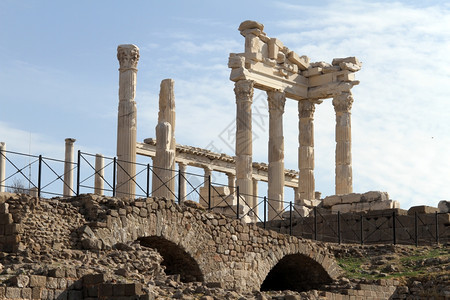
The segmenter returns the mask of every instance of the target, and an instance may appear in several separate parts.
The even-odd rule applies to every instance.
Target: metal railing
[[[331,214],[323,209],[316,207],[306,211],[292,202],[281,201],[255,195],[241,193],[238,187],[212,182],[211,177],[193,173],[162,169],[143,163],[135,163],[136,173],[132,175],[128,174],[128,180],[120,184],[133,183],[136,187],[136,192],[129,197],[150,197],[161,188],[168,189],[172,199],[180,203],[186,200],[196,200],[207,209],[222,213],[230,217],[254,223],[264,228],[301,237],[328,242],[369,244],[380,243],[421,245],[445,242],[450,242],[450,224],[448,214],[443,213],[404,215],[399,214],[395,211],[365,214]],[[70,162],[70,170],[64,171],[65,161],[51,158],[4,150],[0,152],[0,156],[5,162],[7,171],[5,177],[1,179],[0,186],[8,191],[35,194],[38,198],[44,195],[63,196],[63,186],[69,186],[71,194],[94,193],[116,197],[119,185],[116,181],[118,170],[125,170],[122,165],[132,163],[119,160],[115,157],[102,157],[104,162],[101,168],[95,168],[96,155],[78,151],[76,162]],[[64,181],[65,172],[76,172],[75,187]],[[160,179],[158,169],[174,172],[168,180]],[[95,178],[103,182],[102,187],[96,186]],[[170,188],[169,181],[175,180],[175,188]],[[186,193],[181,191],[181,185],[186,186]],[[26,184],[16,185],[19,180]]]

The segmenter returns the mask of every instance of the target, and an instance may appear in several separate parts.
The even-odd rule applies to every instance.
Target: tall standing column
[[[102,154],[96,154],[95,165],[95,174],[94,185],[95,183],[94,193],[98,195],[103,195],[104,185],[104,159]]]
[[[252,191],[252,109],[251,109],[253,94],[253,81],[249,80],[241,80],[236,82],[234,90],[236,98],[236,105],[237,111],[236,116],[236,145],[235,149],[236,159],[236,176],[237,178],[236,183],[240,190],[240,193],[244,195],[246,203],[250,203],[252,196],[251,197]]]
[[[343,93],[333,98],[333,104],[336,115],[336,146],[335,159],[336,163],[335,174],[335,194],[348,194],[353,192],[352,181],[352,167],[351,144],[351,110],[353,99],[351,92]]]
[[[134,198],[135,190],[135,185],[133,180],[136,172],[136,135],[137,119],[136,115],[137,111],[135,99],[136,86],[137,66],[139,58],[139,48],[134,45],[119,45],[117,49],[117,57],[120,63],[119,74],[119,96],[118,119],[117,150],[118,165],[117,170],[117,181],[116,196],[121,197]]]
[[[258,206],[257,208],[258,200],[258,180],[254,178],[252,179],[253,189],[253,198],[251,203],[249,203],[250,205],[250,207],[254,212],[257,217],[258,213]]]
[[[302,205],[302,200],[311,200],[315,199],[315,190],[314,167],[314,126],[313,122],[314,118],[315,106],[314,102],[307,100],[302,100],[298,102],[299,118],[299,178],[296,203],[298,205]]]
[[[273,219],[283,210],[284,188],[284,147],[283,124],[283,116],[285,104],[285,96],[283,92],[277,91],[268,91],[269,115],[269,131],[268,154],[268,159],[269,163],[268,168],[268,196],[270,205],[269,206],[268,214],[269,220]]]
[[[74,143],[77,139],[70,138],[66,138],[65,141],[65,156],[64,171],[63,194],[64,197],[69,197],[73,195],[73,177],[74,155]]]
[[[5,181],[6,171],[6,158],[5,160],[6,154],[6,145],[4,142],[0,142],[0,192],[4,192],[6,183]]]
[[[171,126],[171,139],[169,147],[172,152],[176,154],[175,126],[176,115],[175,110],[174,79],[163,79],[160,85],[159,104],[158,123],[168,122]],[[172,159],[168,164],[170,171],[172,175],[170,180],[167,183],[168,188],[173,191],[175,190],[175,155]]]
[[[180,194],[179,197],[180,201],[182,201],[186,200],[186,195],[187,191],[186,186],[186,179],[185,175],[186,171],[186,165],[187,164],[179,162],[181,163],[178,163],[178,166],[181,178],[179,178],[179,183],[180,185],[179,190]]]

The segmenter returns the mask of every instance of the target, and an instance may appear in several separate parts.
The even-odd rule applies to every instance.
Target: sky
[[[374,190],[385,191],[405,209],[415,205],[437,206],[439,201],[450,198],[450,34],[450,3],[442,1],[180,1],[32,1],[0,0],[0,141],[6,142],[7,150],[64,158],[64,138],[76,138],[75,150],[112,156],[116,155],[116,148],[119,64],[116,57],[118,44],[136,44],[140,49],[137,79],[138,141],[155,136],[160,81],[166,78],[175,79],[176,116],[176,134],[177,143],[205,148],[233,155],[232,131],[235,118],[235,99],[227,65],[229,53],[244,52],[244,39],[237,29],[243,20],[254,20],[264,24],[267,36],[279,38],[290,49],[315,61],[331,62],[333,58],[355,56],[363,63],[362,70],[355,74],[360,83],[353,88],[352,135],[353,190],[360,193]],[[334,194],[335,117],[330,98],[315,108],[315,165],[316,189],[325,196]],[[268,116],[265,92],[255,90],[253,127],[255,135],[253,161],[267,162]],[[296,100],[287,99],[284,117],[285,151],[285,168],[298,170],[298,113]],[[262,185],[260,194],[266,193]]]

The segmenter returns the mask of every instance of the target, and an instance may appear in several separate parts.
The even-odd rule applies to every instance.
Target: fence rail
[[[173,172],[169,180],[164,180],[158,176],[157,167],[141,163],[135,163],[136,173],[132,176],[128,174],[128,180],[120,184],[131,182],[136,186],[136,192],[131,197],[150,197],[160,189],[168,189],[171,198],[179,202],[195,199],[209,210],[219,212],[231,217],[254,223],[266,229],[275,230],[279,232],[326,242],[372,244],[379,243],[420,245],[450,242],[450,214],[444,213],[404,215],[396,211],[365,214],[332,214],[316,206],[306,213],[292,202],[274,200],[267,197],[240,193],[239,188],[211,181],[212,177],[178,170],[165,170]],[[8,171],[0,177],[0,190],[33,194],[39,198],[43,195],[64,196],[61,192],[63,187],[67,187],[71,195],[79,195],[83,193],[95,193],[113,197],[117,195],[117,171],[130,162],[119,160],[115,157],[101,157],[101,166],[97,165],[98,156],[78,151],[76,162],[67,162],[62,160],[10,151],[2,150],[0,154],[0,166]],[[76,173],[76,183],[74,187],[63,179],[68,172]],[[168,183],[174,179],[177,185],[172,190]],[[222,192],[227,187],[228,192]]]

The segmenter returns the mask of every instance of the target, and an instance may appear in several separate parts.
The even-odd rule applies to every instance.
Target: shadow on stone
[[[318,288],[320,285],[331,282],[331,279],[322,266],[313,260],[301,254],[294,254],[286,256],[277,263],[268,274],[261,286],[261,291],[265,291],[274,290],[278,291],[285,290],[291,290],[300,292]]]
[[[161,237],[155,236],[145,237],[139,239],[141,246],[143,246],[155,249],[160,253],[164,260],[163,259],[162,265],[166,267],[165,272],[168,275],[172,275],[179,274],[181,282],[204,282],[204,277],[196,261],[181,247],[176,244]]]

